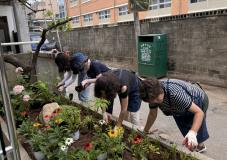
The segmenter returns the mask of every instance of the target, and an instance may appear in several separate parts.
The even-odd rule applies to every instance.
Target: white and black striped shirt
[[[150,108],[158,107],[167,115],[176,115],[181,114],[185,112],[191,107],[192,103],[193,102],[199,106],[201,106],[201,102],[203,101],[205,94],[205,93],[198,85],[192,84],[189,82],[184,81],[175,79],[171,79],[167,80],[162,80],[161,83],[162,86],[164,91],[164,98],[163,103],[157,106],[148,105],[150,106]],[[169,93],[169,97],[168,95]]]

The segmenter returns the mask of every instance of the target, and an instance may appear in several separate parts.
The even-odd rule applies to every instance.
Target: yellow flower
[[[115,127],[115,129],[118,133],[119,134],[123,134],[124,132],[124,128],[122,127]]]
[[[59,124],[63,122],[63,119],[59,118],[60,119],[56,119],[55,122],[55,123]]]
[[[37,122],[38,123],[34,123],[33,126],[34,127],[39,127],[41,124]]]
[[[118,132],[115,130],[110,130],[108,133],[108,134],[110,138],[114,138],[118,136]]]

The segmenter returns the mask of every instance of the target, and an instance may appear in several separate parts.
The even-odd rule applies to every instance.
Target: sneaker
[[[195,150],[196,152],[201,153],[205,152],[207,149],[205,145],[204,144],[201,146],[197,146]]]

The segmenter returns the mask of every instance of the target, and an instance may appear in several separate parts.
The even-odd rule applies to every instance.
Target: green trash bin
[[[166,76],[167,72],[167,35],[165,34],[147,34],[149,35],[144,35],[138,36],[138,71],[140,76],[150,77],[154,77],[159,78]]]

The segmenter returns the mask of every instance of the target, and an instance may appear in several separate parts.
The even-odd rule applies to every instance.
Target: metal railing
[[[0,46],[0,91],[2,95],[3,105],[4,112],[6,117],[6,121],[9,137],[10,145],[0,150],[0,157],[4,157],[5,160],[6,159],[8,158],[3,156],[6,156],[2,154],[5,152],[8,154],[11,153],[14,160],[21,160],[19,149],[18,142],[16,134],[16,130],[13,112],[10,98],[9,93],[7,80],[5,67],[4,60],[2,55],[3,51],[3,46],[23,45],[28,44],[39,43],[39,41],[31,41],[27,42],[19,42],[5,43],[1,43]]]

